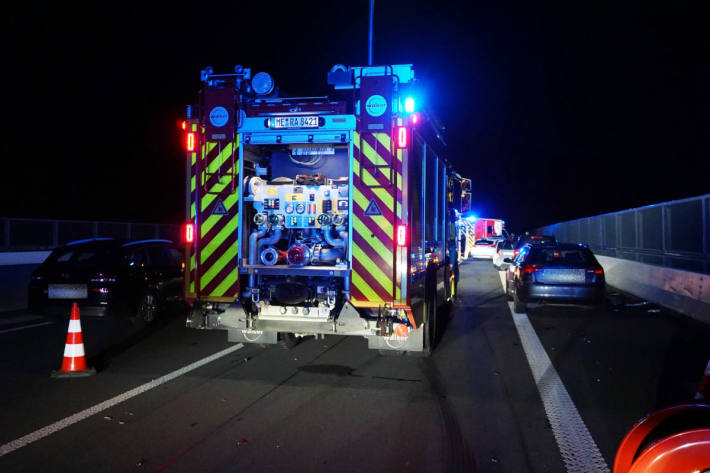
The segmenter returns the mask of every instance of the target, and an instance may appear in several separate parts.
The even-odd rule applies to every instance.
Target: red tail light
[[[603,268],[599,267],[591,267],[586,270],[587,272],[599,275],[603,275],[604,273]]]
[[[189,132],[185,134],[186,138],[185,139],[185,143],[186,151],[189,152],[193,152],[197,149],[196,148],[197,137],[195,132]]]
[[[396,137],[396,142],[397,148],[407,148],[409,143],[409,135],[407,127],[403,126],[395,127]]]
[[[407,242],[407,229],[406,225],[398,225],[397,230],[397,246],[406,246]]]
[[[520,268],[520,272],[524,274],[527,273],[532,273],[534,272],[543,270],[543,267],[538,265],[522,265]]]
[[[193,243],[194,241],[195,233],[194,224],[190,223],[186,223],[184,227],[184,239],[186,243]]]

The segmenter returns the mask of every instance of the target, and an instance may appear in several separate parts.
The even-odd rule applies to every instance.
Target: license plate
[[[585,269],[545,269],[542,275],[544,282],[553,284],[558,283],[585,283]]]
[[[53,299],[85,299],[88,297],[87,286],[86,284],[50,284],[48,287],[48,298]]]
[[[286,117],[271,117],[269,120],[270,128],[275,129],[302,128],[318,128],[319,124],[319,117],[315,116],[290,116]]]

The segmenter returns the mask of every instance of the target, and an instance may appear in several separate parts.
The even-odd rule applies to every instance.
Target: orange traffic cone
[[[56,378],[67,377],[81,377],[93,375],[97,372],[92,368],[87,368],[80,321],[78,304],[74,302],[72,308],[69,323],[63,359],[61,368],[52,372],[51,376]]]
[[[709,361],[702,378],[697,389],[694,399],[698,401],[705,401],[710,400],[710,361]]]

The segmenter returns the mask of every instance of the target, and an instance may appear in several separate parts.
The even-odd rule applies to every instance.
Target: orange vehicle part
[[[613,473],[700,473],[710,469],[710,405],[700,404],[684,404],[669,407],[655,412],[639,421],[626,435],[617,451]]]

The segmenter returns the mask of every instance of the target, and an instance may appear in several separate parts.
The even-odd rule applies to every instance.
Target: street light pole
[[[368,66],[372,65],[373,57],[373,30],[374,8],[374,0],[370,0],[369,21],[369,36],[368,59]]]

